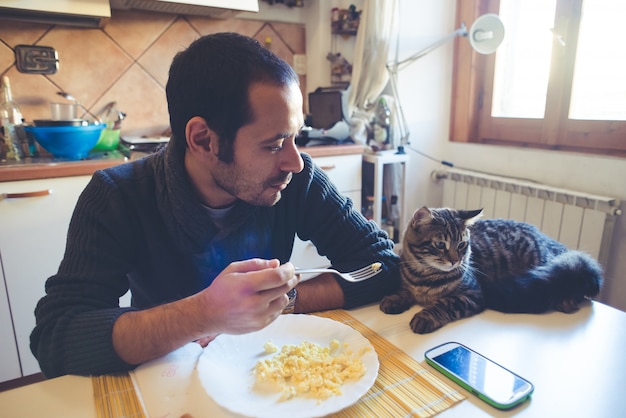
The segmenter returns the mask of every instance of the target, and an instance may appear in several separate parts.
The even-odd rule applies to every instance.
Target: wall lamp
[[[398,72],[429,53],[440,46],[459,36],[468,38],[471,46],[478,53],[487,55],[495,52],[503,40],[504,36],[504,26],[498,15],[490,13],[481,16],[476,19],[468,32],[464,23],[462,23],[460,28],[438,41],[405,59],[392,61],[386,64],[390,77],[390,83],[393,97],[397,105],[400,135],[400,143],[397,148],[397,154],[405,154],[404,145],[409,143],[409,129],[402,108],[398,91],[397,80],[397,76]]]

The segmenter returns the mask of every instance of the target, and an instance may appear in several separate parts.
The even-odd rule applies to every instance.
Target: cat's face
[[[410,252],[414,262],[444,272],[449,272],[462,267],[468,260],[470,252],[470,232],[468,228],[471,222],[465,217],[466,213],[460,216],[458,211],[447,209],[435,209],[421,208],[414,215],[405,234],[404,248]],[[468,219],[475,219],[475,215]]]

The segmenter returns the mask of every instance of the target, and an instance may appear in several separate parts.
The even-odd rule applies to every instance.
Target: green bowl
[[[30,126],[24,127],[25,132],[35,140],[47,151],[55,157],[76,160],[85,159],[99,140],[101,133],[105,128],[104,124],[84,126],[58,126],[42,127]]]
[[[120,129],[113,129],[105,128],[101,133],[98,141],[93,149],[95,151],[108,151],[112,150],[117,149],[120,141]]]

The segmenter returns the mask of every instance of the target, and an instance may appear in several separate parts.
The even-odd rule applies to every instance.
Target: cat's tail
[[[534,268],[522,275],[510,280],[495,292],[491,292],[485,295],[486,307],[504,312],[525,313],[540,313],[553,309],[569,313],[577,310],[583,299],[595,297],[600,291],[603,280],[603,270],[599,263],[591,256],[581,251],[568,250],[554,258],[546,264]]]

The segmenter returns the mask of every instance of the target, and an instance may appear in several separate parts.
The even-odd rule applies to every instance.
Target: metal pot
[[[58,120],[46,119],[42,120],[33,120],[34,125],[40,127],[63,126],[85,126],[89,124],[88,120],[80,119]]]

